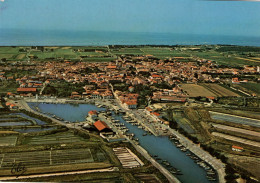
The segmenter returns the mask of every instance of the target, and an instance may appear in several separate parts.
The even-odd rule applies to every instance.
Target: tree
[[[8,60],[6,58],[2,58],[1,61],[6,62]]]

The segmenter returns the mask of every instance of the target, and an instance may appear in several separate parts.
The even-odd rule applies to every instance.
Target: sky
[[[260,36],[260,2],[244,1],[217,1],[195,0],[0,0],[0,29],[48,30],[98,31],[136,32],[169,33],[199,34],[216,35],[227,35]]]

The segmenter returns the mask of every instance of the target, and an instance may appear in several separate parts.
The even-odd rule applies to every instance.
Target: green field
[[[178,51],[171,49],[173,48],[169,48],[165,47],[167,48],[153,47],[145,47],[140,49],[147,55],[152,55],[160,59],[170,58],[171,57],[189,57],[189,55],[185,53]]]
[[[83,138],[73,134],[72,132],[64,132],[60,133],[54,134],[42,136],[28,137],[27,138],[23,143],[25,144],[34,145],[51,144],[69,143],[82,142],[86,142],[86,139]]]
[[[4,58],[6,58],[8,60],[24,60],[25,58],[26,52],[19,52],[19,50],[20,48],[24,48],[25,47],[0,47],[0,60]]]
[[[260,95],[260,83],[241,83],[240,85],[245,88],[256,93],[256,94]]]
[[[144,52],[142,51],[138,48],[122,48],[120,49],[115,49],[111,50],[111,53],[117,55],[144,55]]]
[[[9,61],[27,60],[26,55],[30,56],[33,60],[45,61],[56,60],[72,60],[79,61],[82,57],[83,61],[92,62],[107,62],[115,60],[116,57],[122,55],[128,55],[139,56],[152,55],[159,59],[166,59],[175,57],[179,57],[207,59],[216,62],[221,65],[233,66],[254,65],[260,65],[260,55],[259,51],[255,47],[227,46],[207,46],[203,45],[201,46],[179,46],[171,47],[163,46],[165,47],[153,46],[118,46],[110,48],[103,46],[70,47],[46,47],[42,48],[28,47],[0,47],[0,59],[6,58]],[[183,60],[179,59],[178,61],[189,61],[189,59]]]

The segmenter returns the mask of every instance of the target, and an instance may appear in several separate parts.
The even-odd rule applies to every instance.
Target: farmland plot
[[[211,96],[216,97],[216,94],[213,93],[207,89],[202,86],[194,84],[183,84],[180,86],[189,96],[190,97],[199,97],[199,96],[203,97],[207,97]]]
[[[260,127],[260,120],[251,118],[241,117],[243,116],[238,116],[222,113],[215,112],[211,111],[209,111],[211,118],[215,120],[219,120],[226,121],[228,122],[241,124],[246,125],[258,127]]]
[[[83,142],[84,142],[85,138],[84,140],[83,138],[73,134],[74,133],[68,132],[66,132],[64,133],[55,134],[42,136],[37,136],[29,138],[27,142],[25,143],[32,145],[52,144],[66,143]]]
[[[55,165],[77,164],[82,163],[89,163],[96,162],[96,161],[92,153],[92,149],[90,148],[86,148],[82,149],[74,149],[58,150],[40,151],[26,152],[12,153],[0,154],[0,158],[2,161],[0,169],[7,169],[12,168],[12,166],[14,162],[18,163],[22,163],[28,168],[35,167],[39,167]]]
[[[212,135],[226,139],[232,141],[241,143],[249,145],[260,148],[260,143],[258,142],[245,139],[229,135],[228,135],[221,133],[217,132],[213,132]]]
[[[231,132],[236,132],[248,135],[255,136],[260,138],[260,132],[250,131],[252,130],[247,130],[239,128],[237,128],[229,126],[217,124],[213,124],[214,127],[217,128],[224,130],[233,131]]]
[[[16,135],[11,135],[7,136],[0,136],[0,147],[3,146],[15,146],[16,145],[17,137]]]
[[[204,87],[213,93],[217,96],[220,97],[235,96],[239,96],[238,94],[231,91],[217,84],[200,84]]]

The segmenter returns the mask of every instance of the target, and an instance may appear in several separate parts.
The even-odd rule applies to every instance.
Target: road
[[[110,167],[112,168],[100,169],[89,170],[77,171],[71,171],[67,172],[53,173],[42,174],[30,175],[22,175],[18,177],[16,176],[0,177],[0,181],[4,181],[17,180],[23,179],[38,178],[50,177],[57,176],[76,175],[81,174],[91,173],[104,172],[111,172],[118,171],[118,168],[116,167]]]

